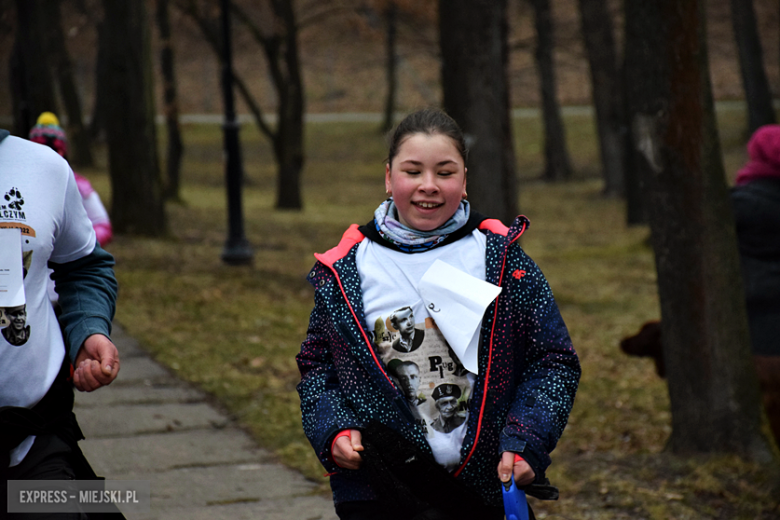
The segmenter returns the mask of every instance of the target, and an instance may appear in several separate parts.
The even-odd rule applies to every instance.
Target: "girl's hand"
[[[341,468],[356,470],[361,466],[362,458],[358,452],[363,451],[362,440],[362,436],[360,430],[350,429],[348,435],[337,436],[333,442],[331,451],[334,462]]]
[[[516,485],[519,487],[532,483],[535,478],[535,473],[528,463],[513,452],[507,451],[503,453],[498,466],[498,473],[499,479],[503,482],[508,481],[513,473]]]

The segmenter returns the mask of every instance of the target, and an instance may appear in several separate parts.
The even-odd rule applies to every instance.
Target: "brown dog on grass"
[[[780,445],[780,356],[766,356],[754,355],[754,360],[764,405],[769,421],[771,429],[778,445]],[[656,371],[660,377],[665,378],[665,369],[661,333],[661,325],[659,321],[651,321],[644,324],[638,333],[632,336],[624,338],[620,343],[621,350],[628,355],[643,357],[651,357],[655,363]]]

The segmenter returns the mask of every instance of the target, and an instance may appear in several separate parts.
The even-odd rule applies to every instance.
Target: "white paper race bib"
[[[23,279],[23,271],[21,230],[16,228],[0,228],[0,308],[18,307],[26,304]]]
[[[501,288],[470,275],[442,261],[437,259],[426,272],[418,285],[418,291],[445,338],[467,370],[475,374],[478,374],[478,335],[485,310],[500,293]]]

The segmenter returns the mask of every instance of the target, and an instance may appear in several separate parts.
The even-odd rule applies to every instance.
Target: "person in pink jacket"
[[[74,172],[78,189],[82,198],[84,207],[95,231],[97,240],[104,249],[114,236],[109,216],[98,194],[87,179],[79,174]],[[35,126],[30,130],[29,140],[37,143],[46,145],[53,149],[67,160],[67,139],[56,115],[50,112],[43,112],[39,117]]]

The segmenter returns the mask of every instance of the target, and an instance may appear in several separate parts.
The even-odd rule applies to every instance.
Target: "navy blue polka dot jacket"
[[[479,372],[469,407],[467,432],[461,451],[461,464],[452,476],[482,496],[487,505],[502,506],[502,499],[497,471],[501,452],[510,451],[521,454],[541,479],[551,461],[549,457],[564,429],[573,403],[581,371],[579,361],[548,284],[536,264],[524,252],[516,241],[529,224],[521,215],[509,229],[496,220],[485,219],[478,227],[487,237],[486,280],[504,289],[484,314],[479,351]],[[347,230],[338,246],[316,257],[318,261],[308,276],[315,289],[315,306],[310,318],[308,334],[296,359],[303,379],[298,386],[304,431],[330,476],[335,503],[377,498],[362,471],[341,469],[333,462],[330,452],[331,442],[337,433],[346,429],[360,429],[374,419],[392,428],[423,452],[433,455],[420,427],[412,421],[402,393],[393,383],[372,345],[365,320],[360,282],[355,259],[357,246],[365,237],[354,224]]]

